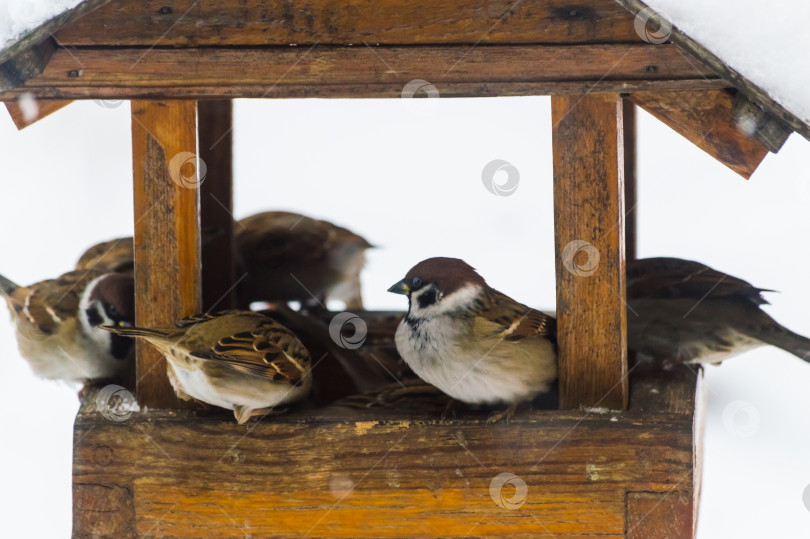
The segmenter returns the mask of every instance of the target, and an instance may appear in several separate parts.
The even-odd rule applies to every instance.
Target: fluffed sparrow
[[[134,285],[132,277],[124,275],[90,270],[69,272],[56,279],[39,282],[26,287],[20,286],[0,275],[0,293],[5,298],[16,326],[16,334],[19,350],[37,376],[47,379],[81,382],[111,378],[122,374],[133,367],[133,351],[132,342],[99,329],[97,325],[104,324],[118,326],[131,324],[134,318]]]
[[[255,312],[230,310],[211,314],[197,315],[179,320],[175,328],[102,327],[121,336],[145,338],[167,358],[169,378],[178,396],[185,400],[194,399],[233,411],[239,424],[243,424],[253,415],[261,414],[276,406],[301,400],[308,394],[312,384],[310,354],[296,336],[285,327],[264,315]]]
[[[627,268],[628,346],[641,359],[661,360],[692,363],[719,363],[742,352],[764,345],[776,346],[810,362],[810,340],[783,327],[759,307],[768,303],[760,294],[769,290],[757,288],[743,280],[715,270],[701,263],[674,258],[650,258],[629,262]]]
[[[470,404],[488,404],[505,403],[511,405],[504,416],[510,417],[520,403],[532,400],[535,396],[548,390],[557,375],[556,341],[556,319],[530,308],[491,288],[476,271],[462,260],[451,258],[430,258],[414,266],[403,279],[392,286],[388,292],[408,295],[409,311],[398,327],[395,338],[397,349],[404,360],[417,375],[455,399]]]
[[[348,309],[362,308],[360,274],[365,262],[365,251],[372,246],[362,237],[346,229],[326,221],[318,220],[295,213],[279,211],[268,211],[242,219],[235,228],[235,237],[239,267],[246,276],[238,285],[239,306],[247,307],[254,301],[299,301],[305,304],[322,303],[332,299],[343,301]]]

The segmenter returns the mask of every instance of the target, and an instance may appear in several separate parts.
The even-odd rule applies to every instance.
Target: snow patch
[[[0,48],[4,47],[11,41],[16,39],[23,34],[34,29],[48,20],[74,7],[83,0],[0,0]]]

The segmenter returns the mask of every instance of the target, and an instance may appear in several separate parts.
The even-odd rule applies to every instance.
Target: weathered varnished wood
[[[749,178],[770,150],[755,138],[743,132],[739,127],[732,113],[734,99],[730,92],[723,90],[705,90],[707,91],[655,92],[633,92],[628,99],[662,121],[710,155],[745,178]]]
[[[39,44],[21,50],[0,64],[0,94],[23,85],[27,81],[41,74],[56,50],[54,39],[46,39]]]
[[[623,175],[624,166],[621,98],[614,94],[590,94],[583,96],[552,97],[552,123],[554,190],[560,404],[563,409],[583,406],[601,406],[622,410],[628,403],[626,334]]]
[[[199,312],[201,305],[200,276],[199,197],[194,171],[196,150],[196,103],[192,101],[132,101],[133,176],[134,180],[136,325],[150,327],[171,327],[178,318]],[[139,340],[137,344],[137,398],[141,406],[160,408],[180,405],[167,379],[165,359],[150,345]]]
[[[644,492],[632,492],[627,494],[627,532],[625,538],[630,539],[691,539],[694,535],[692,494],[688,491],[683,491],[677,484],[671,491],[662,493]]]
[[[42,100],[37,102],[37,116],[32,118],[27,118],[23,110],[18,101],[9,101],[4,104],[19,131],[34,123],[65,107],[74,101],[71,100]]]
[[[464,95],[524,95],[591,90],[595,87],[604,88],[640,89],[651,84],[657,88],[684,88],[714,86],[718,81],[706,80],[707,70],[695,66],[674,47],[663,45],[616,44],[610,45],[553,46],[537,45],[492,46],[340,47],[318,45],[314,47],[154,49],[105,49],[81,48],[57,51],[44,72],[21,88],[2,96],[5,100],[21,91],[52,98],[91,96],[96,97],[174,96],[187,98],[204,97],[401,97],[405,84],[416,79],[426,80],[437,88],[441,96]]]
[[[701,63],[712,70],[717,76],[727,81],[770,114],[782,121],[792,130],[797,132],[810,141],[810,125],[785,108],[765,91],[737,71],[675,26],[673,26],[669,40],[682,48],[685,52],[701,61]],[[639,0],[615,0],[634,15],[648,7]]]
[[[202,101],[198,103],[199,139],[200,158],[205,165],[206,175],[200,187],[200,210],[201,230],[212,238],[206,238],[202,246],[202,277],[203,311],[236,308],[235,284],[236,280],[233,203],[233,104],[231,100],[216,101]]]
[[[488,536],[551,533],[561,537],[624,536],[638,511],[631,493],[692,492],[692,414],[660,412],[605,413],[568,411],[536,411],[523,413],[508,424],[487,425],[485,412],[440,422],[440,408],[426,410],[392,409],[354,409],[336,406],[318,410],[302,410],[238,426],[228,414],[201,417],[190,411],[151,411],[114,423],[95,412],[92,391],[76,420],[74,462],[74,534],[169,535],[174,537],[273,535],[356,537],[434,535]],[[500,473],[512,473],[527,485],[525,503],[513,510],[499,506],[490,493],[491,481]],[[501,495],[508,501],[516,492],[508,484]],[[672,382],[695,388],[695,379]]]
[[[310,44],[315,42],[346,45],[380,44],[495,43],[586,43],[626,42],[636,39],[631,16],[611,0],[572,1],[568,0],[495,0],[487,2],[472,0],[418,0],[406,2],[399,0],[311,0],[288,2],[261,0],[224,0],[213,2],[147,0],[135,2],[114,2],[58,32],[60,42],[74,46],[213,46]]]

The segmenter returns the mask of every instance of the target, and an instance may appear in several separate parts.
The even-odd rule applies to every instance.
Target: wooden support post
[[[637,246],[637,217],[638,213],[637,186],[637,141],[636,134],[637,122],[635,105],[627,99],[623,99],[622,103],[623,119],[624,180],[625,229],[625,257],[627,262],[634,260],[638,257]]]
[[[202,239],[202,288],[203,310],[207,311],[233,308],[237,305],[234,284],[236,279],[235,270],[232,164],[233,105],[231,100],[198,101],[199,139],[199,158],[205,163],[206,175],[200,187],[200,204]]]
[[[196,101],[132,101],[132,132],[134,181],[136,324],[142,326],[171,326],[180,317],[198,312],[201,306],[200,275],[199,200],[196,154]],[[176,407],[179,403],[167,377],[165,359],[147,343],[138,341],[137,346],[137,390],[139,403],[150,408]]]
[[[560,397],[561,407],[602,406],[614,409],[625,409],[628,401],[626,339],[623,177],[624,167],[621,99],[615,93],[552,97],[555,230]]]

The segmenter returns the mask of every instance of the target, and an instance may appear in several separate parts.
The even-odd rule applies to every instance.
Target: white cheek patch
[[[99,280],[106,276],[101,276],[90,282],[83,292],[80,300],[78,316],[84,334],[88,337],[105,352],[109,349],[111,341],[111,334],[92,325],[89,320],[87,314],[87,310],[94,307],[103,321],[102,325],[115,325],[114,321],[108,317],[100,302],[89,299],[92,293]]]
[[[410,309],[410,315],[414,318],[428,318],[445,314],[467,307],[478,297],[481,292],[481,288],[479,285],[469,284],[446,296],[439,295],[439,299],[434,303],[423,308],[419,307],[418,297],[428,289],[417,291],[411,294]]]

